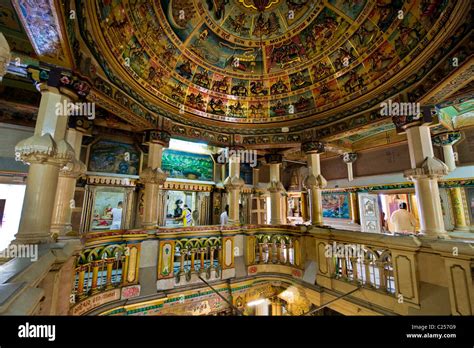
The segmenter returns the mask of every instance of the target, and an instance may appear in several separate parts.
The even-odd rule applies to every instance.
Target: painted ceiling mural
[[[324,112],[351,101],[375,89],[410,63],[413,52],[421,51],[435,35],[435,24],[444,10],[448,8],[450,2],[441,0],[421,1],[380,0],[376,1],[356,0],[352,1],[336,0],[319,1],[299,0],[199,0],[166,0],[144,1],[95,0],[94,5],[86,4],[95,16],[104,42],[124,71],[158,99],[160,105],[178,114],[192,114],[210,119],[240,123],[265,123],[303,118]]]

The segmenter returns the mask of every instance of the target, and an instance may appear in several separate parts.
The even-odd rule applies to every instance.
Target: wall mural
[[[350,219],[349,204],[349,193],[322,193],[322,199],[323,217],[330,218]]]
[[[89,171],[96,172],[102,172],[118,174],[133,175],[138,175],[138,172],[140,160],[140,153],[133,145],[119,142],[105,140],[101,140],[91,145],[89,164]]]
[[[213,158],[209,155],[189,153],[175,150],[165,149],[162,160],[162,168],[169,176],[169,178],[174,178],[207,181],[213,181],[214,165]]]
[[[101,31],[121,66],[137,79],[140,84],[167,104],[196,115],[232,122],[272,122],[304,117],[333,108],[372,90],[402,69],[410,60],[404,58],[427,45],[435,32],[441,29],[442,11],[452,9],[452,4],[444,1],[435,6],[420,0],[408,2],[397,0],[387,4],[361,0],[350,5],[345,1],[275,1],[260,13],[256,8],[257,1],[179,1],[161,0],[153,4],[145,1],[124,2],[96,0],[94,10],[100,22]],[[402,8],[404,15],[402,19],[396,15]]]

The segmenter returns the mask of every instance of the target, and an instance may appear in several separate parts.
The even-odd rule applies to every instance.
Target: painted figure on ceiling
[[[212,90],[215,91],[223,93],[227,93],[228,88],[227,79],[225,78],[220,79],[222,80],[215,80],[212,86]]]
[[[288,92],[288,87],[280,78],[276,83],[271,86],[270,91],[272,95],[285,93]]]
[[[247,86],[246,88],[243,81],[239,81],[239,83],[235,86],[232,87],[231,92],[232,95],[241,96],[247,96],[248,94]]]
[[[267,95],[268,91],[266,90],[262,81],[252,81],[250,84],[250,90],[253,95],[257,95],[261,96],[263,95]]]

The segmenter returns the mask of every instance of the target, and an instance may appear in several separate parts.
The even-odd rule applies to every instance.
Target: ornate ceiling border
[[[342,134],[344,129],[350,128],[350,124],[355,125],[354,129],[363,125],[368,125],[372,121],[379,121],[375,115],[369,116],[360,114],[361,110],[376,105],[412,85],[424,79],[444,57],[463,37],[468,30],[468,26],[462,26],[450,40],[450,45],[443,45],[433,56],[441,59],[436,61],[432,58],[426,63],[424,67],[399,83],[383,94],[369,102],[363,104],[354,109],[330,118],[313,122],[309,124],[302,124],[290,128],[291,132],[287,134],[281,133],[281,128],[260,129],[256,128],[250,129],[242,128],[236,131],[242,135],[240,143],[248,145],[289,144],[295,144],[301,141],[300,131],[305,130],[305,134],[312,133],[313,137],[322,138],[336,134]],[[126,88],[138,102],[154,113],[147,121],[151,121],[155,117],[163,117],[171,133],[183,137],[204,138],[212,143],[221,144],[229,143],[233,137],[226,133],[237,130],[210,125],[203,122],[198,125],[190,120],[180,115],[172,115],[147,102],[130,88]],[[114,83],[124,86],[121,80],[112,75],[108,66],[104,60],[105,70]],[[338,119],[355,114],[351,119],[342,121],[339,125],[335,123]],[[130,115],[122,112],[120,116],[130,122]],[[333,122],[333,125],[320,128],[325,122]],[[135,101],[132,101],[128,109],[136,108],[141,106],[134,106]],[[109,101],[110,105],[106,108],[110,110],[115,101]],[[320,127],[319,129],[306,130],[310,127]],[[202,129],[210,129],[214,132],[207,132]],[[98,52],[91,49],[96,57]],[[109,83],[101,80],[102,85]],[[177,121],[166,120],[168,117]],[[113,89],[119,90],[114,85]],[[272,134],[280,133],[272,137]],[[361,118],[366,119],[363,123]],[[411,89],[416,90],[417,86]],[[261,137],[255,134],[262,134]],[[113,86],[109,84],[109,89]]]

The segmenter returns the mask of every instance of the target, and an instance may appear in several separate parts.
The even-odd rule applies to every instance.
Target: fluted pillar
[[[443,151],[444,162],[447,166],[450,173],[456,169],[455,157],[453,147],[454,144],[458,142],[461,138],[461,133],[457,131],[449,132],[436,135],[432,138],[433,145],[440,146]]]
[[[431,237],[447,237],[444,225],[441,203],[438,184],[438,179],[448,173],[448,167],[441,161],[433,156],[434,154],[431,139],[430,128],[424,123],[429,116],[430,111],[425,109],[424,114],[426,115],[423,120],[407,117],[404,118],[405,122],[401,124],[400,119],[397,126],[401,126],[406,131],[407,135],[411,165],[411,169],[404,171],[405,177],[414,182],[415,190],[419,209],[420,225],[421,232]]]
[[[51,225],[51,233],[60,237],[63,237],[71,234],[72,228],[71,222],[72,210],[75,206],[74,196],[77,179],[86,172],[86,165],[79,159],[80,155],[82,140],[82,133],[73,128],[67,129],[66,140],[72,147],[76,156],[62,168],[60,169]]]
[[[239,177],[240,173],[240,159],[237,151],[230,151],[231,154],[229,158],[229,177],[225,178],[224,184],[229,194],[229,224],[239,224],[239,206],[240,196],[241,190],[244,185],[244,181]]]
[[[164,206],[163,205],[162,188],[167,178],[167,174],[162,171],[161,167],[163,148],[169,145],[170,134],[161,130],[146,130],[144,136],[144,143],[149,145],[148,164],[147,168],[144,169],[140,175],[140,181],[145,185],[144,196],[144,205],[143,220],[142,224],[144,228],[152,229],[156,227],[163,213]]]
[[[322,196],[321,190],[327,186],[327,182],[321,174],[320,159],[320,155],[324,150],[324,144],[316,141],[302,143],[302,151],[306,153],[307,157],[309,175],[304,180],[303,185],[309,191],[310,214],[311,224],[318,226],[323,226]]]
[[[19,228],[14,243],[42,243],[51,241],[51,224],[60,169],[74,158],[74,149],[64,140],[69,112],[56,106],[71,102],[71,98],[60,92],[59,88],[51,87],[44,83],[36,85],[42,94],[34,135],[18,143],[15,148],[16,159],[30,165],[28,172],[27,182]]]

